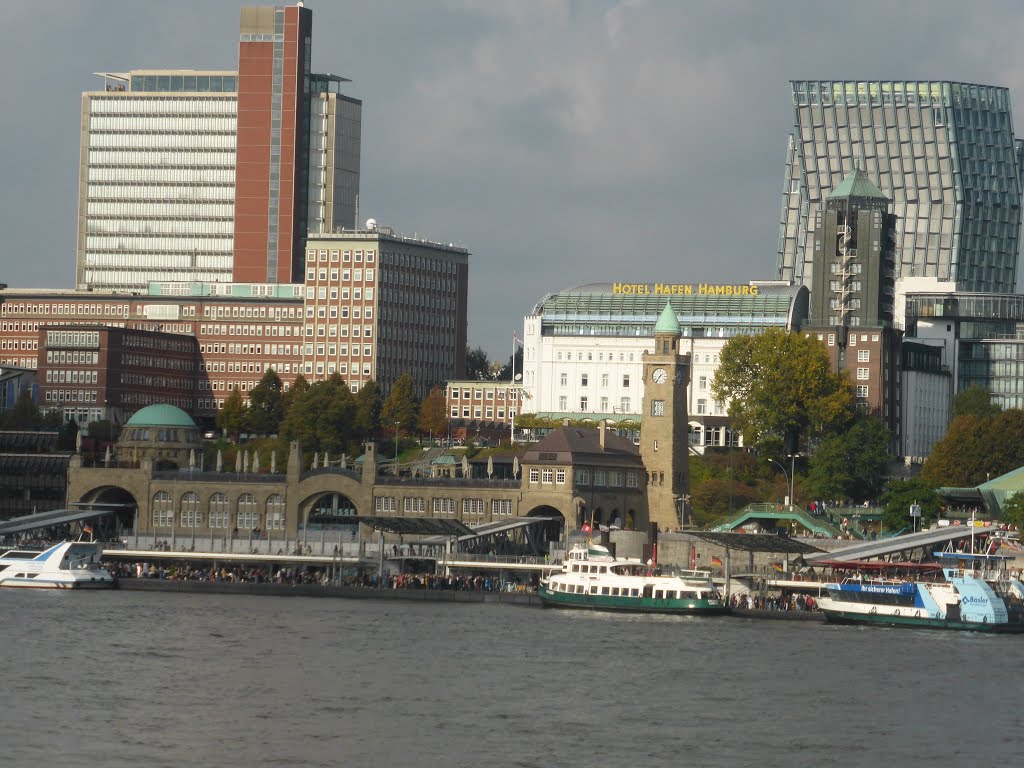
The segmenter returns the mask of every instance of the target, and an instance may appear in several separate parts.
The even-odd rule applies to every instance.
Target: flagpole
[[[511,363],[511,392],[514,397],[515,391],[515,363],[516,343],[517,337],[514,331],[513,333],[513,349]],[[510,409],[510,441],[514,446],[514,418],[515,414],[514,409]]]

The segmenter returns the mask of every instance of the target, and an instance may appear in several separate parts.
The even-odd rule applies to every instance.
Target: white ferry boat
[[[11,588],[53,588],[57,589],[112,588],[116,583],[111,574],[100,566],[102,550],[98,543],[86,542],[64,542],[55,545],[42,552],[13,549],[0,554],[0,587]]]
[[[819,607],[829,623],[862,624],[1003,633],[1024,633],[1024,583],[990,567],[1003,557],[960,553],[935,553],[937,557],[956,560],[951,564],[915,565],[918,572],[913,578],[887,578],[883,575],[865,578],[863,573],[855,573],[839,582],[826,585],[827,595],[818,599]],[[891,564],[889,569],[894,569],[908,564]]]
[[[541,581],[538,594],[545,606],[610,611],[689,614],[725,614],[730,610],[722,601],[708,571],[676,570],[665,567],[653,568],[637,559],[615,559],[607,547],[591,544],[572,548],[564,561],[562,571],[551,575]]]

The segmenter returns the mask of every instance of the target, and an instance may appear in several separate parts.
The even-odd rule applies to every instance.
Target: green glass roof
[[[828,194],[828,199],[851,197],[888,199],[881,191],[869,178],[866,172],[856,169]]]
[[[128,426],[184,427],[189,428],[196,428],[196,424],[188,414],[180,408],[167,404],[155,404],[143,408],[134,414],[127,423]]]

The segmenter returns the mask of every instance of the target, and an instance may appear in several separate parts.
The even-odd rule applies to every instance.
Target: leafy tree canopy
[[[1024,528],[1024,492],[1018,492],[1005,499],[1001,505],[1000,512],[1000,516],[1003,521],[1014,525],[1019,529]]]
[[[814,337],[770,328],[758,335],[733,337],[723,347],[711,390],[716,401],[729,401],[729,414],[736,429],[743,434],[745,444],[769,455],[780,456],[797,449],[802,439],[821,436],[844,427],[853,417],[853,395],[846,376],[832,370],[825,346]]]
[[[943,437],[935,445],[921,473],[922,480],[934,487],[973,487],[1024,465],[1024,410],[1010,409],[987,417],[970,414],[961,415],[952,421]]]
[[[887,451],[892,436],[885,423],[877,417],[865,414],[856,414],[849,429],[828,435],[819,442],[810,458],[808,477],[809,491],[814,497],[822,499],[833,499],[876,500],[881,490],[889,458]]]
[[[445,393],[440,387],[435,387],[423,401],[420,407],[418,422],[419,432],[436,435],[443,435],[447,432],[448,420]]]
[[[382,395],[379,385],[371,379],[363,385],[355,396],[356,404],[355,430],[356,436],[360,443],[366,442],[374,437],[380,428],[380,416],[382,405]]]
[[[492,378],[490,370],[491,364],[486,352],[482,347],[470,348],[467,347],[466,358],[466,378],[472,380],[486,380]]]
[[[910,506],[916,503],[921,507],[922,516],[917,523],[918,528],[926,527],[938,519],[941,511],[941,497],[919,476],[907,480],[893,479],[888,482],[881,497],[881,503],[883,507],[882,524],[885,531],[892,532],[911,530],[915,525],[910,515]]]
[[[245,424],[246,408],[238,388],[234,387],[217,414],[215,421],[217,427],[230,437],[233,441],[237,441]]]
[[[391,430],[399,429],[409,434],[415,431],[419,409],[415,394],[413,381],[410,374],[404,373],[395,382],[381,409],[381,424],[384,429]]]
[[[951,407],[951,419],[965,415],[969,415],[981,418],[986,418],[998,414],[1001,410],[1000,406],[992,401],[989,392],[979,385],[973,385],[960,391],[953,397]]]
[[[25,390],[19,396],[11,410],[4,414],[0,414],[0,422],[5,429],[16,430],[33,430],[38,429],[44,424],[44,418],[39,409],[33,401],[29,391]]]
[[[250,392],[246,426],[249,432],[262,435],[267,435],[276,433],[284,416],[284,400],[283,385],[279,376],[273,368],[268,368],[258,384]]]

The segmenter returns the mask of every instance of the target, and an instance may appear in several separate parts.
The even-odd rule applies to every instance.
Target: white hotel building
[[[735,286],[640,284],[647,291],[625,293],[610,283],[588,284],[544,296],[524,319],[524,353],[521,412],[545,417],[642,422],[642,353],[653,345],[653,330],[667,300],[673,303],[682,332],[679,352],[692,358],[687,400],[691,445],[725,446],[729,433],[725,405],[714,401],[709,388],[718,364],[720,350],[731,336],[756,333],[771,327],[797,329],[806,316],[809,293],[805,287],[774,281]]]

